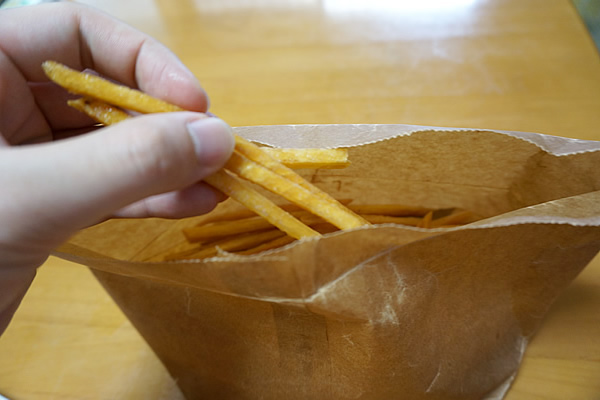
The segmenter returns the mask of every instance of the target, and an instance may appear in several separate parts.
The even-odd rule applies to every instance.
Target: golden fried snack
[[[138,90],[132,89],[125,86],[113,83],[105,79],[95,75],[74,70],[64,65],[54,61],[45,61],[42,65],[43,70],[50,79],[72,93],[99,100],[119,107],[125,109],[145,113],[184,111],[179,107],[171,104],[146,94]]]
[[[247,218],[256,217],[257,215],[255,212],[246,208],[247,209],[241,209],[223,214],[213,215],[215,214],[208,214],[198,226],[202,225],[215,222],[233,221]],[[299,206],[289,203],[284,204],[279,204],[278,207],[284,210],[293,214],[297,211],[302,210]]]
[[[433,220],[433,212],[431,211],[429,211],[421,220],[419,224],[417,226],[421,228],[431,228],[432,218]]]
[[[278,161],[262,150],[262,148],[247,140],[239,136],[235,136],[236,143],[235,148],[240,154],[266,168],[298,185],[307,189],[316,195],[324,199],[333,204],[339,202],[328,194],[311,184],[298,174],[289,168],[278,162]],[[354,216],[357,226],[368,225],[368,222],[352,212],[348,209],[348,213]]]
[[[319,233],[311,229],[280,208],[250,187],[240,182],[234,177],[222,171],[220,171],[204,180],[211,185],[247,207],[251,211],[262,216],[273,225],[297,239],[309,236],[318,236]],[[96,102],[86,102],[80,98],[81,101],[71,102],[71,105],[87,114],[98,121],[107,125],[118,122],[129,117],[127,114],[104,103]]]
[[[370,214],[363,214],[363,217],[368,220],[372,224],[397,224],[411,226],[418,226],[422,221],[422,216],[417,216],[407,217],[409,216],[400,217],[392,215]]]
[[[101,101],[83,98],[73,100],[69,100],[67,104],[92,118],[92,119],[105,125],[112,125],[129,118],[131,116],[124,111],[116,107]]]
[[[188,259],[188,257],[197,252],[202,248],[202,245],[197,243],[183,242],[172,247],[166,251],[162,253],[155,255],[144,260],[148,262],[156,262],[176,260]]]
[[[225,168],[246,179],[258,184],[271,191],[301,206],[335,225],[341,229],[350,229],[369,224],[367,220],[354,213],[342,204],[306,181],[306,180],[268,155],[262,153],[262,148],[255,145],[238,136],[236,140],[236,151],[239,147],[244,153],[279,172],[283,172],[287,178],[293,179],[292,183],[275,172],[234,153]],[[81,107],[82,111],[94,118],[103,117],[102,123],[110,124],[111,120],[107,116],[108,107],[104,107],[96,102],[96,108],[90,107]],[[227,194],[239,201],[236,193]]]
[[[258,246],[266,242],[269,242],[277,238],[286,237],[283,231],[276,229],[271,229],[266,231],[237,236],[209,243],[209,244],[200,246],[194,251],[187,251],[184,253],[175,254],[171,253],[164,256],[163,260],[167,261],[181,259],[198,259],[216,256],[221,251],[226,251],[230,252],[241,251]]]
[[[349,165],[348,154],[348,149],[325,149],[305,148],[301,149],[260,147],[260,150],[267,153],[278,162],[289,168],[297,169],[306,168],[321,168],[334,169],[343,168]],[[83,98],[74,100],[68,100],[68,105],[84,113],[97,122],[107,125],[111,125],[123,121],[131,116],[121,109],[99,100]]]
[[[252,216],[250,217],[233,220],[230,220],[211,222],[192,227],[184,228],[182,231],[184,235],[189,242],[203,242],[212,240],[223,237],[267,229],[273,225],[261,216]]]
[[[370,224],[365,219],[355,214],[336,200],[332,201],[322,196],[316,196],[313,191],[307,189],[305,185],[300,185],[291,181],[269,169],[240,155],[235,151],[225,166],[226,169],[245,179],[257,184],[270,191],[281,196],[298,205],[329,222],[341,229],[351,229]]]
[[[472,212],[463,210],[452,213],[446,216],[435,219],[431,222],[431,227],[433,228],[451,226],[461,225],[475,221],[480,218]]]
[[[313,169],[322,168],[331,169],[346,168],[350,163],[348,157],[348,150],[341,148],[331,149],[309,148],[299,149],[275,148],[261,147],[262,151],[266,153],[287,167],[293,169],[305,169],[303,168]]]
[[[122,111],[98,101],[89,102],[81,99],[78,101],[72,101],[70,104],[96,120],[107,125],[118,122],[130,116]],[[290,231],[289,234],[294,237],[302,234],[300,230],[289,226]],[[227,194],[238,201],[240,201],[240,199],[237,192],[231,192]],[[246,196],[247,199],[251,197],[255,199],[262,196],[256,192],[250,196]],[[238,190],[248,191],[251,188],[245,187],[243,189],[238,187]],[[290,220],[287,218],[277,223],[285,223]],[[309,231],[305,230],[303,231],[309,236],[314,236],[314,233],[308,234]],[[245,204],[250,210],[254,209],[252,205]],[[213,177],[213,183],[217,185],[217,179]],[[208,182],[212,179],[204,179]],[[293,224],[297,226],[299,224]]]
[[[362,215],[369,214],[377,215],[396,216],[400,217],[403,216],[424,216],[429,212],[433,210],[429,208],[409,206],[400,204],[351,204],[347,207],[355,212]]]
[[[345,221],[339,225],[336,223],[333,223],[341,229],[350,229],[370,224],[366,220],[350,210],[328,194],[311,184],[291,169],[283,165],[268,154],[262,151],[260,147],[237,135],[235,150],[248,159],[257,163],[295,184],[306,189],[315,195],[326,201],[334,211],[331,213],[340,213],[334,217],[343,218]],[[313,210],[315,214],[320,215],[320,213]],[[345,225],[345,228],[340,227]]]
[[[350,164],[348,158],[348,150],[344,149],[294,148],[277,148],[261,147],[261,150],[265,152],[288,168],[297,169],[307,168],[314,169],[318,168],[333,169],[345,168]],[[72,100],[68,100],[68,105],[87,115],[94,120],[104,125],[113,125],[132,116],[119,108],[99,100],[83,98]]]
[[[205,181],[209,184],[253,211],[264,218],[287,234],[297,239],[314,236],[319,236],[321,235],[292,216],[292,215],[280,208],[274,203],[243,182],[237,179],[224,170],[221,170],[216,173],[206,178]]]
[[[230,211],[226,213],[220,214],[210,214],[206,215],[198,225],[201,225],[215,222],[226,221],[230,221],[248,218],[257,216],[257,214],[252,211],[248,209],[239,209],[234,211]],[[306,212],[302,208],[295,204],[291,203],[284,203],[277,206],[284,210],[290,212],[293,216],[299,211]],[[349,204],[352,200],[344,199],[340,199],[339,202],[345,205]]]
[[[284,246],[293,242],[295,239],[289,236],[283,236],[261,244],[255,247],[247,249],[248,250],[237,251],[236,254],[241,255],[250,255],[260,253],[264,251],[276,249]]]
[[[259,235],[268,230],[271,224],[260,216],[250,216],[246,213],[233,212],[218,216],[211,220],[205,221],[196,226],[182,229],[188,241],[185,245],[181,245],[170,252],[169,259],[189,259],[207,255],[211,256],[217,254],[216,243],[236,243],[238,239],[250,235]],[[475,215],[469,212],[461,211],[454,211],[442,217],[435,217],[436,213],[432,210],[423,215],[421,207],[415,207],[416,211],[412,216],[404,216],[400,217],[392,215],[364,214],[363,217],[373,224],[394,224],[428,229],[437,228],[452,228],[477,219]],[[338,228],[318,217],[304,210],[298,210],[294,204],[285,204],[279,207],[289,209],[292,215],[321,234],[331,233],[339,230]],[[286,235],[245,250],[236,250],[227,244],[223,247],[219,245],[219,249],[241,255],[250,255],[284,246],[296,239]],[[406,214],[407,206],[389,204],[382,208],[376,204],[370,204],[357,207],[368,211],[379,210],[388,208],[392,211],[404,210],[403,214]],[[188,250],[195,242],[197,246],[194,251]],[[440,210],[443,215],[447,210]],[[174,251],[180,248],[182,250],[178,252]]]
[[[260,216],[255,215],[249,217],[230,220],[223,220],[204,223],[191,227],[184,228],[182,231],[184,235],[189,242],[204,242],[223,237],[230,236],[268,229],[273,226],[270,222]],[[314,215],[307,211],[301,210],[289,213],[306,225],[311,226],[315,224],[324,222],[322,218]]]
[[[172,249],[165,259],[183,259],[212,257],[223,251],[250,254],[285,245],[296,239],[311,237],[341,229],[351,229],[370,224],[390,223],[408,225],[425,228],[433,228],[459,225],[476,219],[473,214],[465,212],[455,212],[437,219],[432,209],[391,204],[367,205],[352,205],[348,207],[310,183],[284,164],[298,168],[340,168],[348,165],[348,149],[276,149],[260,147],[236,135],[235,151],[223,169],[205,179],[207,183],[231,197],[249,210],[238,214],[218,217],[197,227],[187,228],[184,232],[188,240]],[[116,84],[92,74],[79,72],[52,61],[46,61],[42,67],[50,79],[72,92],[82,95],[82,99],[70,101],[69,105],[83,112],[95,120],[106,125],[112,125],[130,117],[127,111],[146,113],[184,111],[179,107],[155,98],[140,91]],[[289,200],[294,204],[279,206],[258,192],[243,180],[257,184],[268,190]]]

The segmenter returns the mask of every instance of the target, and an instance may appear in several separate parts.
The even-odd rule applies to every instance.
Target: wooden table
[[[347,0],[207,0],[197,1],[86,0],[157,37],[173,49],[202,81],[212,98],[212,111],[234,126],[307,123],[398,123],[529,131],[600,141],[600,58],[585,28],[569,0],[423,0],[417,1]],[[51,257],[43,267],[6,334],[0,338],[0,393],[14,399],[173,399],[181,397],[160,363],[85,267]],[[507,399],[600,399],[600,258],[596,258],[554,305],[527,351],[523,366]]]

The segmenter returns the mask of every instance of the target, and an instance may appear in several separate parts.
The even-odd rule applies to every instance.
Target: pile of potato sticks
[[[349,165],[347,149],[275,149],[258,146],[236,135],[235,140],[235,150],[223,169],[203,180],[246,207],[249,212],[222,216],[218,219],[207,219],[201,226],[186,228],[183,232],[189,243],[165,255],[162,259],[199,259],[218,255],[221,251],[251,254],[283,246],[297,239],[320,236],[325,233],[356,228],[366,225],[388,223],[410,225],[423,228],[447,227],[472,221],[474,217],[470,212],[455,212],[434,219],[434,210],[393,204],[354,205],[349,201],[339,201],[310,183],[291,168],[342,168]],[[95,75],[74,70],[54,61],[45,61],[42,66],[46,74],[52,81],[82,98],[69,101],[69,104],[103,125],[112,125],[131,117],[130,112],[149,113],[183,111],[180,107],[170,104],[140,91],[116,84]],[[279,206],[256,190],[248,182],[254,183],[288,200],[290,204]]]

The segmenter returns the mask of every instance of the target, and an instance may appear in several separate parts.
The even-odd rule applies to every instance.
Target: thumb
[[[137,117],[87,135],[42,145],[6,148],[1,151],[9,153],[7,157],[0,157],[0,164],[11,163],[5,170],[12,171],[6,182],[2,182],[6,177],[2,175],[0,185],[11,190],[3,200],[11,199],[9,206],[3,210],[10,213],[0,217],[10,219],[19,226],[21,233],[36,233],[37,240],[51,234],[66,237],[78,229],[98,222],[125,206],[153,195],[181,189],[190,186],[222,167],[233,150],[234,142],[231,130],[222,120],[195,113],[182,112],[150,115]]]

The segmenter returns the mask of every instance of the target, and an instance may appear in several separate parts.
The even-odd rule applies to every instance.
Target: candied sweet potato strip
[[[324,168],[329,169],[346,168],[350,163],[348,157],[348,150],[343,148],[328,149],[316,148],[300,148],[298,149],[261,147],[262,151],[266,153],[287,167],[293,169],[300,169],[307,168],[311,169]]]
[[[356,214],[288,168],[254,144],[236,135],[236,150],[247,157],[249,161],[235,153],[229,161],[227,167],[246,179],[258,183],[300,205],[342,229],[348,229],[370,224],[365,219]],[[145,113],[184,111],[180,108],[137,90],[111,82],[95,75],[74,70],[54,61],[45,61],[42,66],[47,76],[53,81],[71,92],[124,109]],[[265,197],[227,172],[222,170],[204,180],[265,218],[291,236],[297,238],[320,235],[277,206]],[[109,125],[128,117],[99,103],[92,107],[90,101],[83,100],[72,104],[98,120]]]
[[[287,236],[282,236],[267,242],[261,244],[255,247],[240,251],[236,251],[235,254],[242,255],[249,255],[256,254],[261,252],[278,248],[286,245],[293,242],[295,239],[291,237],[286,235]]]
[[[235,219],[209,222],[195,226],[188,227],[183,229],[183,233],[189,242],[204,242],[223,237],[258,231],[270,228],[274,225],[259,215],[255,215],[250,217]],[[307,211],[302,210],[289,213],[298,219],[303,223],[309,226],[314,224],[324,222],[321,218],[312,214]]]
[[[286,237],[283,231],[276,229],[273,229],[262,232],[235,236],[230,238],[226,238],[209,244],[205,246],[201,246],[197,251],[185,254],[185,259],[198,259],[216,256],[219,254],[219,250],[230,252],[251,248],[280,237]],[[175,260],[175,258],[169,258],[169,260]]]
[[[442,227],[456,225],[461,225],[472,222],[480,218],[473,213],[469,211],[460,210],[446,216],[435,219],[431,223],[432,228],[438,227]]]
[[[70,106],[87,115],[95,121],[105,125],[113,125],[126,119],[130,118],[130,115],[124,111],[116,107],[101,101],[84,98],[78,98],[80,99],[70,100],[66,103]]]
[[[361,217],[353,213],[340,203],[336,201],[332,202],[321,196],[317,196],[311,191],[304,186],[291,181],[267,168],[242,156],[241,154],[234,152],[224,167],[230,171],[241,177],[257,184],[272,192],[281,196],[329,222],[341,229],[350,229],[359,227],[370,223]]]
[[[373,224],[398,224],[410,226],[418,226],[422,221],[422,217],[407,217],[409,216],[401,217],[388,215],[370,214],[364,214],[363,217]]]
[[[301,176],[289,168],[280,163],[275,159],[265,152],[260,147],[240,136],[236,136],[236,151],[250,160],[255,162],[294,183],[305,188],[317,196],[325,200],[338,209],[344,209],[344,214],[349,218],[354,219],[353,226],[356,227],[370,224],[366,220],[344,206],[328,194],[310,183]]]
[[[223,170],[222,169],[204,180],[209,184],[266,219],[272,224],[293,237],[298,239],[303,237],[320,236],[320,234],[304,224],[287,212],[280,208],[274,203],[243,182]]]
[[[116,84],[104,78],[88,73],[77,71],[55,61],[45,61],[42,65],[43,70],[50,79],[64,88],[73,93],[87,97],[103,101],[128,110],[136,111],[142,113],[148,113],[184,111],[179,107],[154,97],[135,89],[130,88],[120,84]]]
[[[429,211],[421,220],[419,224],[417,226],[421,228],[431,228],[431,225],[433,217],[433,212],[431,211]]]
[[[395,204],[352,204],[348,205],[348,208],[361,215],[370,214],[379,215],[396,216],[400,217],[405,216],[413,217],[418,216],[425,216],[428,212],[433,211],[431,208],[411,206],[400,204]]]
[[[189,242],[201,242],[211,240],[222,237],[266,229],[272,227],[272,224],[261,216],[256,215],[250,217],[231,220],[217,221],[204,224],[183,229],[183,234]]]

